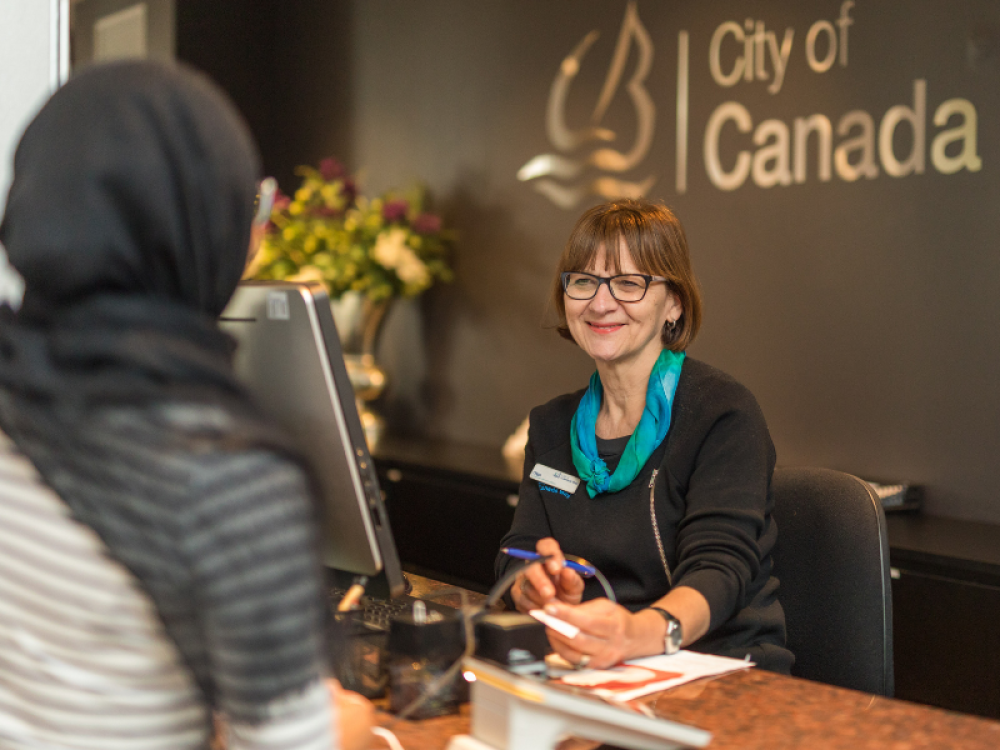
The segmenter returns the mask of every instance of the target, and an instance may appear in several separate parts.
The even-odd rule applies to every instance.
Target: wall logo
[[[654,49],[649,35],[639,18],[634,0],[628,4],[610,67],[588,125],[574,129],[566,123],[565,106],[573,82],[580,70],[586,55],[601,33],[594,29],[583,38],[563,61],[551,87],[546,114],[546,129],[550,143],[560,153],[546,153],[533,157],[517,172],[518,180],[533,183],[536,190],[564,209],[571,209],[587,196],[594,195],[606,198],[643,196],[655,184],[656,176],[651,174],[638,182],[621,179],[620,175],[638,166],[650,151],[656,117],[656,107],[644,84],[652,64]],[[637,64],[624,86],[636,115],[636,131],[630,148],[626,152],[605,144],[617,143],[619,134],[601,124],[607,109],[622,84],[626,64],[634,44]]]
[[[905,103],[886,103],[883,115],[855,108],[834,117],[820,111],[782,119],[767,116],[768,102],[782,98],[799,99],[804,84],[815,91],[818,78],[783,91],[788,71],[829,80],[835,94],[829,101],[842,101],[859,77],[846,78],[856,0],[831,0],[828,16],[812,22],[804,34],[773,19],[717,20],[707,49],[694,52],[694,60],[704,60],[714,85],[699,93],[712,112],[704,122],[690,122],[690,32],[679,30],[677,51],[675,192],[679,195],[688,191],[689,127],[700,141],[705,179],[717,190],[727,192],[753,187],[764,189],[791,187],[813,181],[822,183],[914,177],[932,170],[944,175],[979,172],[983,165],[978,149],[978,116],[975,105],[965,97],[946,98],[917,73]],[[519,170],[517,177],[566,210],[588,197],[642,197],[657,183],[655,173],[633,182],[621,177],[638,166],[651,150],[657,109],[645,85],[653,61],[653,44],[632,0],[628,4],[608,73],[588,126],[574,129],[566,124],[565,109],[570,88],[599,32],[589,32],[563,61],[551,88],[546,115],[547,134],[556,152],[535,156]],[[601,124],[609,106],[622,85],[635,111],[635,135],[628,151],[608,146],[620,135]],[[624,81],[628,59],[636,60],[632,74]],[[744,102],[753,100],[756,113]]]

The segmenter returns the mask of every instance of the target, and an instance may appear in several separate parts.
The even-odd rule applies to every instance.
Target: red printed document
[[[608,669],[590,669],[566,671],[560,674],[552,682],[590,691],[603,698],[625,702],[652,693],[678,686],[704,677],[715,676],[753,667],[753,662],[682,650],[672,655],[660,655],[625,662]]]

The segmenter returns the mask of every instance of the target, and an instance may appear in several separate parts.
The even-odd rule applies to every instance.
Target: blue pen
[[[596,572],[596,568],[586,560],[576,556],[564,555],[565,559],[564,566],[569,568],[577,572],[584,577],[593,577]],[[543,556],[536,552],[532,551],[514,548],[502,548],[501,552],[512,557],[529,561],[534,561],[548,559],[548,556]]]

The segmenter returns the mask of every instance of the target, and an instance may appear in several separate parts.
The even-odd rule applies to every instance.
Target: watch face
[[[676,620],[671,620],[668,624],[666,637],[675,649],[679,648],[682,640],[682,632],[680,623]]]
[[[662,616],[666,622],[666,630],[664,642],[664,653],[669,654],[676,653],[680,648],[683,638],[681,622],[675,617],[664,609],[657,607],[652,607],[652,609]]]

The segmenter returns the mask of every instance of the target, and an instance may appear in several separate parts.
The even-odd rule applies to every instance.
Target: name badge
[[[562,490],[571,494],[575,492],[581,481],[579,478],[544,465],[540,464],[536,464],[530,473],[530,477],[540,482]]]

